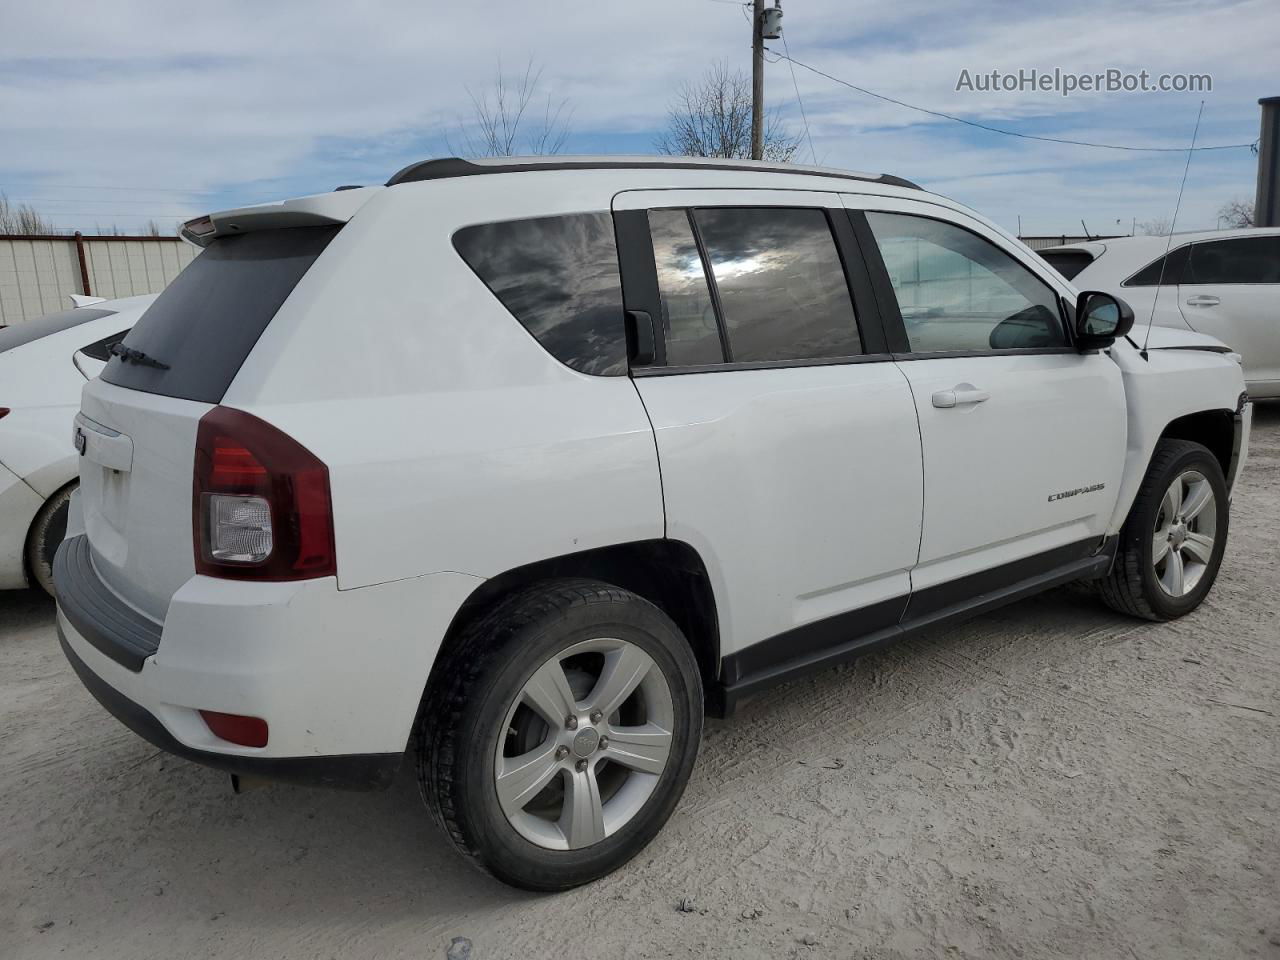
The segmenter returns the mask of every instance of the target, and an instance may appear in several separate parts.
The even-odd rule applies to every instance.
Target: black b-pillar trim
[[[886,332],[883,312],[880,308],[879,299],[874,289],[865,251],[845,210],[832,208],[827,211],[854,305],[863,353],[870,355],[890,353]]]
[[[871,286],[874,291],[888,347],[888,352],[896,354],[910,353],[910,344],[891,280],[865,213],[859,210],[847,210],[848,220],[857,239],[869,274]]]
[[[653,358],[650,364],[634,364],[638,366],[663,366],[666,361],[665,319],[662,312],[654,254],[646,210],[622,210],[613,213],[623,295],[624,311],[635,311],[647,314],[660,329],[655,329]]]

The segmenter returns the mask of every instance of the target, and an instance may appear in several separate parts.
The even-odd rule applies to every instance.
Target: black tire
[[[1186,615],[1199,606],[1213,585],[1219,570],[1228,536],[1229,504],[1226,482],[1219,462],[1209,450],[1200,444],[1185,440],[1165,439],[1157,444],[1151,462],[1120,535],[1117,556],[1109,574],[1098,582],[1099,593],[1106,604],[1116,611],[1152,621],[1166,621]],[[1209,483],[1213,493],[1216,512],[1214,543],[1209,562],[1195,587],[1181,597],[1174,597],[1160,586],[1153,562],[1153,538],[1165,493],[1176,478],[1189,469],[1199,472]]]
[[[437,666],[417,733],[417,769],[424,799],[440,825],[462,853],[503,882],[536,891],[561,891],[592,881],[620,867],[642,850],[665,824],[682,795],[696,759],[703,721],[702,687],[698,667],[688,643],[674,623],[653,604],[625,590],[599,582],[577,579],[546,581],[511,595],[464,629],[447,658]],[[531,842],[511,824],[501,807],[495,782],[496,754],[508,732],[503,721],[528,679],[553,656],[579,642],[601,637],[616,638],[642,648],[661,672],[671,695],[673,731],[669,756],[652,792],[629,820],[604,839],[578,849],[552,850]]]
[[[30,579],[50,596],[54,595],[52,565],[55,553],[65,536],[70,498],[78,487],[78,482],[72,482],[58,491],[48,499],[37,514],[28,533],[26,548],[26,564]]]

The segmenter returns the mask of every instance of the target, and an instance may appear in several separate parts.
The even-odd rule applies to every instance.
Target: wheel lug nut
[[[565,759],[569,753],[569,747],[562,745],[555,750],[555,759],[558,761]]]
[[[576,729],[578,725],[577,716],[570,716],[566,717],[565,724],[567,729]]]
[[[585,772],[587,768],[588,764],[587,760],[583,759],[577,760],[576,768],[578,772]]]
[[[599,741],[598,748],[602,750],[607,749],[609,745],[609,741],[607,737],[601,737]]]
[[[602,714],[600,711],[596,711],[590,714],[590,721],[594,724],[599,723],[602,718]]]

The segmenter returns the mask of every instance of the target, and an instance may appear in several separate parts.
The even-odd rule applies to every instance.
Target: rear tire
[[[465,629],[447,659],[439,664],[417,737],[417,767],[424,800],[457,848],[481,867],[507,883],[530,890],[555,891],[579,886],[619,868],[643,849],[665,824],[685,789],[700,742],[703,714],[701,678],[691,648],[675,624],[653,604],[621,588],[589,580],[546,581],[510,596]]]
[[[54,593],[52,566],[54,555],[65,536],[70,500],[78,486],[78,482],[72,482],[58,491],[46,501],[37,514],[28,533],[26,549],[26,564],[31,581],[52,597]]]
[[[1158,442],[1152,460],[1120,535],[1117,557],[1109,574],[1099,582],[1099,593],[1106,604],[1120,612],[1154,621],[1165,621],[1181,617],[1198,607],[1214,584],[1225,551],[1229,522],[1229,496],[1221,467],[1215,456],[1205,447],[1192,441],[1167,439]]]

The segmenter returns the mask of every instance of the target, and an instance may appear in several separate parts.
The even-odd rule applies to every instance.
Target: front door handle
[[[1187,299],[1186,304],[1190,306],[1201,307],[1219,305],[1220,300],[1217,296],[1207,295],[1197,295]]]
[[[938,391],[932,394],[932,405],[937,408],[951,408],[959,406],[980,403],[989,399],[990,395],[987,391],[981,390],[966,382],[957,385],[951,389]]]

